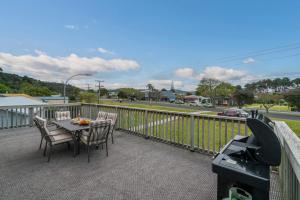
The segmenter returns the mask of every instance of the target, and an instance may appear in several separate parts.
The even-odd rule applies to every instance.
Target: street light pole
[[[91,76],[91,74],[76,74],[72,76],[67,79],[64,83],[64,90],[63,91],[64,95],[63,93],[64,99],[64,105],[66,102],[66,87],[69,81],[73,78],[77,76]]]
[[[99,87],[98,94],[98,104],[100,104],[101,92],[101,82],[105,82],[102,80],[96,80],[97,83],[98,81],[98,89]]]

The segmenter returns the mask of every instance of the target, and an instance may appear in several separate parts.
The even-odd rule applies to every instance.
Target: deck
[[[109,157],[105,156],[105,150],[92,151],[90,164],[87,160],[87,155],[82,147],[82,153],[73,159],[72,151],[67,151],[67,145],[57,146],[53,152],[51,162],[47,164],[47,160],[38,149],[40,136],[36,128],[16,128],[7,130],[0,130],[0,199],[79,199],[170,199],[174,200],[195,199],[205,200],[216,199],[217,193],[217,177],[211,170],[211,156],[189,151],[185,149],[143,138],[123,132],[115,132],[115,144],[109,143]],[[281,199],[276,174],[272,174],[270,199]]]

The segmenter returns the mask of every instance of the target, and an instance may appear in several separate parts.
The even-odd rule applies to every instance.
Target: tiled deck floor
[[[105,151],[93,151],[91,158],[91,162],[87,164],[87,155],[83,148],[80,155],[73,158],[72,151],[68,151],[66,145],[58,146],[52,155],[52,159],[50,163],[46,163],[46,158],[42,156],[42,152],[37,150],[38,148],[40,136],[35,128],[17,128],[19,129],[0,130],[0,199],[54,199],[56,200],[65,199],[170,199],[174,200],[195,199],[205,200],[212,199],[216,199],[216,187],[217,183],[216,175],[211,172],[211,157],[165,144],[149,140],[122,132],[116,132],[115,144],[109,144],[109,157],[106,157]],[[273,175],[271,197],[273,199],[279,199],[279,194],[277,188],[276,176]]]

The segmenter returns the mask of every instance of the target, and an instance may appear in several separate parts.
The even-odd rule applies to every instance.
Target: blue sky
[[[93,77],[77,79],[71,82],[83,88],[88,83],[95,85],[94,79],[103,79],[105,86],[109,88],[124,87],[133,87],[144,88],[147,83],[152,83],[158,88],[169,87],[172,79],[175,83],[175,87],[188,90],[193,90],[201,78],[206,77],[216,78],[236,84],[241,84],[259,79],[286,76],[293,78],[300,76],[300,25],[300,1],[229,1],[171,1],[163,0],[139,1],[123,0],[115,1],[111,0],[107,1],[70,1],[64,0],[35,1],[29,0],[25,1],[3,0],[0,7],[0,66],[6,71],[41,79],[60,82],[70,75],[77,73],[92,73]]]

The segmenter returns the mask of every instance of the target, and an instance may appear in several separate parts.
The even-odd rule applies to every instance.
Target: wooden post
[[[190,141],[191,139],[190,144],[190,151],[194,152],[194,115],[191,115],[191,116],[190,120],[191,118],[190,125]]]
[[[148,112],[146,109],[145,114],[145,139],[149,139],[148,126]]]
[[[29,126],[32,127],[33,125],[34,110],[34,108],[33,107],[29,107]]]

